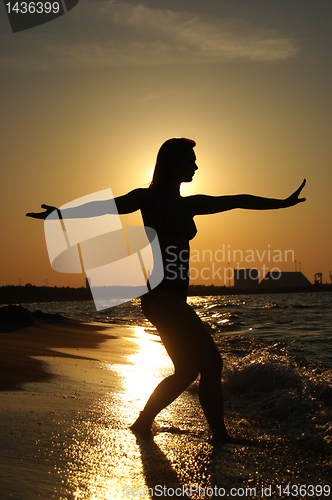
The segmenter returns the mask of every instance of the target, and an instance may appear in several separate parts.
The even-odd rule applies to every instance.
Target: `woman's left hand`
[[[288,207],[293,206],[299,203],[306,201],[306,198],[299,198],[299,196],[306,183],[306,179],[304,179],[300,187],[291,195],[285,200],[287,208]]]

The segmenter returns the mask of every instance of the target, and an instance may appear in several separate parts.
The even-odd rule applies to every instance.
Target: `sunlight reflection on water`
[[[164,349],[157,336],[147,333],[141,326],[134,329],[135,352],[126,357],[127,364],[115,364],[109,363],[103,364],[103,368],[118,376],[120,391],[104,394],[88,412],[72,424],[72,428],[67,431],[65,437],[68,444],[64,450],[66,465],[65,471],[60,471],[65,475],[68,486],[72,492],[72,498],[76,500],[115,500],[119,498],[124,498],[124,488],[128,485],[132,488],[146,488],[146,482],[144,477],[140,449],[133,434],[129,428],[142,409],[149,396],[160,380],[171,371],[172,365]]]
[[[142,327],[135,327],[135,344],[136,342],[140,350],[126,358],[132,365],[119,365],[119,374],[122,378],[125,389],[123,396],[124,400],[129,401],[138,401],[138,412],[142,409],[142,401],[146,402],[148,398],[160,380],[172,371],[172,364],[163,346],[156,335],[147,333]]]
[[[266,410],[263,409],[262,425],[249,416],[249,400],[245,400],[245,413],[237,412],[231,407],[225,417],[232,434],[262,439],[262,447],[253,445],[235,447],[230,445],[214,450],[208,442],[209,432],[199,404],[197,394],[187,390],[156,419],[161,428],[153,439],[137,439],[129,429],[143,407],[152,390],[171,369],[171,363],[157,337],[137,327],[132,338],[125,335],[123,339],[115,337],[104,347],[104,359],[96,366],[94,360],[84,360],[84,369],[90,362],[94,370],[102,373],[99,377],[92,375],[96,381],[89,393],[90,402],[86,407],[78,389],[77,393],[79,404],[75,412],[67,412],[57,420],[57,427],[52,439],[50,454],[62,484],[55,489],[58,500],[115,500],[135,497],[151,499],[151,495],[142,494],[148,488],[152,489],[157,485],[165,485],[169,488],[181,488],[192,484],[204,487],[221,484],[225,487],[275,485],[291,480],[295,483],[315,480],[320,484],[327,484],[327,474],[318,455],[306,453],[306,449],[283,443],[281,436],[274,438],[274,426],[266,423]],[[119,353],[125,357],[124,364],[119,363]],[[196,495],[193,500],[206,498],[206,496]],[[97,385],[99,378],[103,378],[104,384]],[[257,406],[260,401],[253,400],[253,406]],[[105,381],[111,389],[106,390]],[[128,496],[128,487],[133,493]]]

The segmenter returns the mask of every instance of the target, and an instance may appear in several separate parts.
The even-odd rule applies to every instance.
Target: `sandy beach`
[[[0,409],[0,488],[2,500],[69,499],[99,500],[127,498],[220,498],[228,495],[234,498],[253,497],[288,498],[279,488],[288,484],[328,485],[332,467],[324,456],[315,457],[302,448],[288,448],[286,443],[274,442],[273,436],[259,436],[258,431],[244,423],[241,415],[233,414],[230,405],[225,414],[231,433],[256,440],[238,445],[228,445],[215,449],[209,443],[209,431],[200,407],[195,389],[188,390],[158,416],[156,434],[151,438],[137,438],[129,429],[149,395],[160,379],[171,371],[172,366],[157,336],[141,327],[110,326],[99,323],[85,324],[75,320],[55,321],[36,320],[30,326],[3,328],[0,334],[0,370],[1,374]]]

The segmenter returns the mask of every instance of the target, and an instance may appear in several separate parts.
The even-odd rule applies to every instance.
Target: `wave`
[[[304,315],[296,308],[266,308],[266,299],[260,299],[260,308],[256,296],[253,301],[238,299],[237,308],[230,304],[227,310],[219,305],[220,298],[194,297],[193,301],[198,314],[206,319],[205,324],[209,327],[224,360],[223,382],[225,391],[226,407],[232,409],[232,414],[237,415],[250,426],[251,432],[255,429],[261,434],[274,434],[278,437],[314,450],[328,451],[332,446],[332,366],[330,350],[332,340],[330,327],[331,309],[326,308],[323,314],[321,307],[306,309],[315,313],[311,319],[317,323],[308,325],[307,311]],[[139,300],[134,300],[106,311],[96,312],[92,302],[53,303],[37,304],[25,307],[30,311],[41,310],[43,314],[58,315],[113,324],[121,324],[143,326],[151,332],[155,331],[141,312]],[[327,293],[323,300],[327,301]]]
[[[331,450],[332,446],[332,370],[320,364],[309,360],[303,357],[291,355],[284,343],[277,343],[270,345],[240,337],[237,342],[234,338],[229,346],[229,340],[224,341],[223,351],[228,350],[223,356],[224,360],[223,380],[226,400],[230,403],[235,411],[243,416],[253,426],[257,426],[266,433],[273,433],[291,442],[295,442],[311,449]]]

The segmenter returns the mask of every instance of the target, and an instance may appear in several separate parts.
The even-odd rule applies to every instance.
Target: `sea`
[[[259,428],[260,434],[273,435],[278,439],[303,446],[307,449],[330,453],[332,448],[332,292],[317,292],[313,293],[291,293],[212,296],[190,296],[188,302],[208,327],[221,353],[224,362],[223,381],[226,408],[231,408],[244,428]],[[110,324],[140,326],[157,335],[154,328],[141,312],[139,298],[104,311],[96,311],[93,301],[84,301],[25,304],[26,308],[31,311],[39,310],[85,321],[96,321]],[[195,391],[195,386],[190,389]]]

